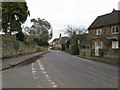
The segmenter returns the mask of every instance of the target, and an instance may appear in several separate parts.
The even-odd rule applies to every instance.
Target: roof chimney
[[[115,12],[117,12],[117,10],[113,9],[112,13]]]
[[[62,34],[60,32],[59,38],[61,38]]]
[[[114,8],[113,11],[116,11]]]

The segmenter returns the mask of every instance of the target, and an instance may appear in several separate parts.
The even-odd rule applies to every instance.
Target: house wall
[[[111,46],[108,46],[109,44],[107,44],[108,41],[107,37],[118,37],[118,34],[112,34],[111,31],[111,27],[116,26],[116,25],[110,25],[112,26],[108,26],[94,29],[89,30],[89,34],[91,39],[92,44],[92,48],[95,49],[95,41],[98,40],[99,40],[103,42],[103,49],[107,49],[103,52],[105,54],[103,56],[105,57],[118,58],[118,50],[112,49],[112,46],[111,48],[112,44],[112,42],[110,42],[110,44]],[[96,30],[98,29],[102,29],[102,34],[100,35],[96,35]],[[118,26],[120,27],[120,25],[117,25]],[[101,39],[102,38],[104,39]]]
[[[111,27],[115,26],[117,25],[111,25],[113,26],[108,26],[94,29],[89,30],[89,34],[91,39],[92,39],[93,45],[92,43],[92,48],[95,48],[94,42],[97,40],[99,40],[105,42],[104,40],[108,37],[118,37],[118,34],[112,34],[111,31]],[[100,35],[96,35],[96,30],[98,29],[102,29],[102,34]],[[106,47],[106,44],[103,43],[103,47]],[[120,28],[120,25],[118,25],[119,26]],[[103,41],[102,39],[103,37]]]

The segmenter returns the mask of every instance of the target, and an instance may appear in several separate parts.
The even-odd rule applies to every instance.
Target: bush
[[[53,50],[55,50],[55,47],[50,48]]]
[[[60,47],[56,47],[55,50],[60,50]]]
[[[25,37],[22,31],[18,32],[16,35],[16,39],[20,41],[24,41],[25,39]]]
[[[65,50],[65,46],[66,45],[62,44],[62,49],[60,50],[64,51]]]
[[[36,42],[38,46],[47,46],[45,47],[49,46],[49,43],[46,41],[41,40],[43,39],[38,38],[34,38],[33,41]]]
[[[71,47],[71,54],[75,55],[79,55],[79,49],[78,44],[73,44]]]
[[[42,52],[47,51],[47,48],[40,46],[37,47],[37,52]]]
[[[42,45],[41,44],[41,42],[39,38],[34,38],[33,41],[37,43],[38,46]]]

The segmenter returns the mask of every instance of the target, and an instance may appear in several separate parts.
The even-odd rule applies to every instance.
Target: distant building
[[[65,36],[63,38],[61,34],[60,33],[59,38],[55,38],[52,42],[53,47],[57,50],[61,50],[62,48],[63,43],[65,46],[66,41],[69,40],[69,37]]]

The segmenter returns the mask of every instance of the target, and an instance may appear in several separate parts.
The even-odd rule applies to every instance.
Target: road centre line
[[[32,72],[34,80],[38,82],[37,83],[37,88],[44,88],[40,86],[39,81],[37,81],[38,79],[36,68],[35,67],[33,62],[32,65]]]
[[[45,71],[45,69],[43,65],[41,64],[40,60],[37,60],[37,61],[42,72],[46,78],[49,84],[51,84],[53,88],[57,88],[58,87],[52,79],[51,81],[51,79],[47,73],[47,71]]]

